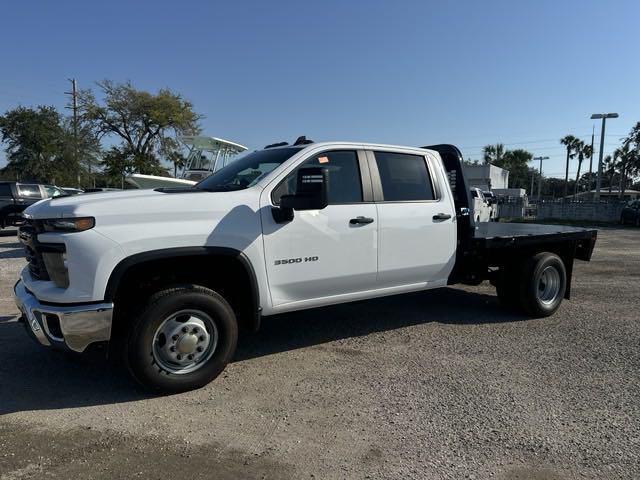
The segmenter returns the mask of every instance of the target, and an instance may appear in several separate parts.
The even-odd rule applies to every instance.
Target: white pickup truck
[[[192,187],[180,189],[131,190],[44,200],[26,209],[27,224],[18,231],[29,261],[13,290],[28,332],[43,345],[80,353],[93,344],[108,343],[108,351],[121,353],[131,374],[144,386],[156,391],[182,391],[203,386],[220,374],[235,353],[238,331],[256,331],[263,316],[364,299],[442,287],[457,283],[477,284],[490,279],[502,302],[535,317],[551,315],[569,295],[574,258],[589,261],[595,244],[596,231],[567,227],[487,223],[478,226],[469,215],[470,195],[461,170],[461,153],[450,144],[419,148],[357,143],[334,142],[279,145],[250,153]]]

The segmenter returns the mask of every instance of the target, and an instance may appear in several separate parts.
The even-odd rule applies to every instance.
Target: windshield
[[[242,190],[251,187],[277,167],[305,147],[288,147],[286,148],[281,148],[262,150],[253,152],[233,162],[209,176],[196,185],[196,188],[209,191],[221,191]]]

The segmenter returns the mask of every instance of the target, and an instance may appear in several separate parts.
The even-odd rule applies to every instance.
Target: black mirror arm
[[[288,223],[294,219],[294,212],[293,208],[289,207],[280,206],[276,206],[271,208],[272,215],[275,222],[279,224],[284,223]]]

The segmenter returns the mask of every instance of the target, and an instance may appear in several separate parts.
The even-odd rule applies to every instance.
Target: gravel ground
[[[640,326],[640,229],[601,229],[592,263],[576,262],[573,296],[552,318],[531,321],[500,309],[492,287],[450,288],[267,318],[260,333],[241,339],[236,359],[219,379],[199,391],[164,397],[148,397],[99,357],[77,362],[34,345],[15,321],[16,309],[9,295],[17,272],[24,262],[14,235],[0,231],[0,480],[31,478],[86,479],[139,478],[292,479],[306,478],[481,479],[511,479],[640,478],[639,368]]]

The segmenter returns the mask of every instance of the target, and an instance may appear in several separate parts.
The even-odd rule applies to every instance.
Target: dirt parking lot
[[[199,391],[164,397],[149,397],[99,357],[83,362],[73,361],[34,344],[15,320],[17,312],[9,292],[24,261],[14,232],[0,231],[0,480],[32,478],[81,479],[143,478],[233,479],[370,478],[408,479],[473,478],[521,479],[640,479],[640,229],[609,229],[601,231],[592,263],[576,263],[572,301],[565,302],[555,317],[540,320],[524,318],[501,309],[489,284],[393,297],[264,319],[262,332],[241,339],[236,359],[219,379]]]

